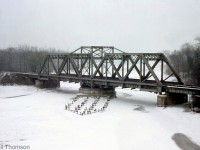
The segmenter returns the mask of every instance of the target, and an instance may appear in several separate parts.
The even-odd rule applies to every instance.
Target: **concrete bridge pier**
[[[196,107],[200,108],[200,95],[191,95],[191,97],[193,108]]]
[[[92,87],[84,86],[83,85],[79,88],[79,92],[90,96],[116,96],[115,88],[113,87],[96,87],[90,88]]]
[[[173,93],[167,93],[163,95],[158,95],[157,98],[157,106],[160,107],[165,107],[169,105],[180,104],[182,104],[188,102],[187,94]]]
[[[35,86],[39,88],[53,88],[60,87],[60,81],[58,80],[36,80],[35,82]]]

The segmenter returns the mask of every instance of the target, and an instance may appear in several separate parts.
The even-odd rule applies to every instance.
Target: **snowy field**
[[[170,150],[189,149],[194,150],[199,149],[200,141],[200,114],[189,112],[185,112],[183,105],[172,106],[165,108],[156,107],[156,101],[157,95],[153,93],[137,91],[137,90],[122,89],[116,88],[117,98],[111,99],[110,103],[105,111],[82,116],[65,110],[65,105],[71,102],[72,100],[78,93],[79,84],[67,83],[61,83],[61,88],[53,89],[38,89],[33,86],[0,86],[0,149],[6,149],[2,146],[7,145],[29,145],[31,150]]]

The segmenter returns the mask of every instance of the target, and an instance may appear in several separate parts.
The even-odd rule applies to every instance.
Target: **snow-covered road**
[[[117,98],[111,100],[108,107],[105,111],[89,115],[81,116],[66,110],[65,109],[65,104],[69,103],[78,93],[79,84],[67,83],[62,83],[61,88],[48,90],[49,89],[38,89],[32,86],[0,86],[0,150],[2,145],[29,145],[31,150],[135,150],[133,149],[142,150],[176,150],[180,149],[172,138],[177,133],[181,133],[200,146],[200,115],[192,112],[184,112],[183,105],[172,106],[165,108],[156,107],[156,94],[147,92],[143,92],[135,90],[124,89],[116,88]]]

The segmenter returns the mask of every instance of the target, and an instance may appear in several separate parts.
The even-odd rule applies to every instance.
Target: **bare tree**
[[[200,37],[197,37],[196,39],[197,43],[192,45],[193,44],[187,43],[183,44],[180,50],[176,50],[171,53],[168,53],[167,57],[168,57],[171,62],[176,70],[182,78],[185,83],[185,84],[189,84],[200,85]]]

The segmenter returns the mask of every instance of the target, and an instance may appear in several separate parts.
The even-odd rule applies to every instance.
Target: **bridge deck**
[[[154,80],[150,81],[140,82],[139,79],[129,79],[125,81],[121,81],[117,78],[113,78],[109,77],[108,78],[102,77],[97,77],[93,79],[89,78],[91,77],[85,75],[80,78],[75,75],[65,76],[67,75],[39,75],[35,73],[14,73],[18,76],[26,77],[35,79],[44,80],[48,80],[52,79],[52,80],[56,79],[62,81],[76,82],[76,83],[80,82],[80,83],[84,81],[84,83],[90,84],[92,81],[94,85],[105,86],[109,86],[127,88],[132,88],[132,89],[136,88],[140,88],[140,90],[152,92],[159,92],[178,93],[183,94],[200,95],[200,87],[193,86],[179,85],[175,82],[163,82],[163,86],[158,87],[158,86]]]
[[[186,86],[181,85],[177,86],[167,86],[167,87],[166,91],[170,93],[176,93],[187,94],[196,95],[200,95],[200,87],[192,86]]]
[[[90,82],[93,82],[93,84],[100,87],[103,86],[109,86],[116,87],[129,88],[133,89],[135,88],[139,88],[140,90],[152,92],[166,92],[173,93],[192,94],[200,94],[200,88],[196,87],[187,86],[179,85],[175,82],[165,82],[161,83],[163,84],[162,86],[158,86],[155,81],[148,80],[144,82],[140,82],[140,80],[138,79],[127,79],[126,81],[122,81],[118,78],[106,77],[108,78],[102,77],[98,77],[98,76],[94,78],[90,78],[90,76],[86,75],[79,77],[75,75],[68,75],[70,76],[62,75],[58,75],[54,74],[50,75],[39,75],[35,73],[16,73],[17,76],[27,77],[30,78],[42,80],[56,80],[74,82],[78,83],[78,82],[82,83],[83,82],[88,85],[92,83]]]

